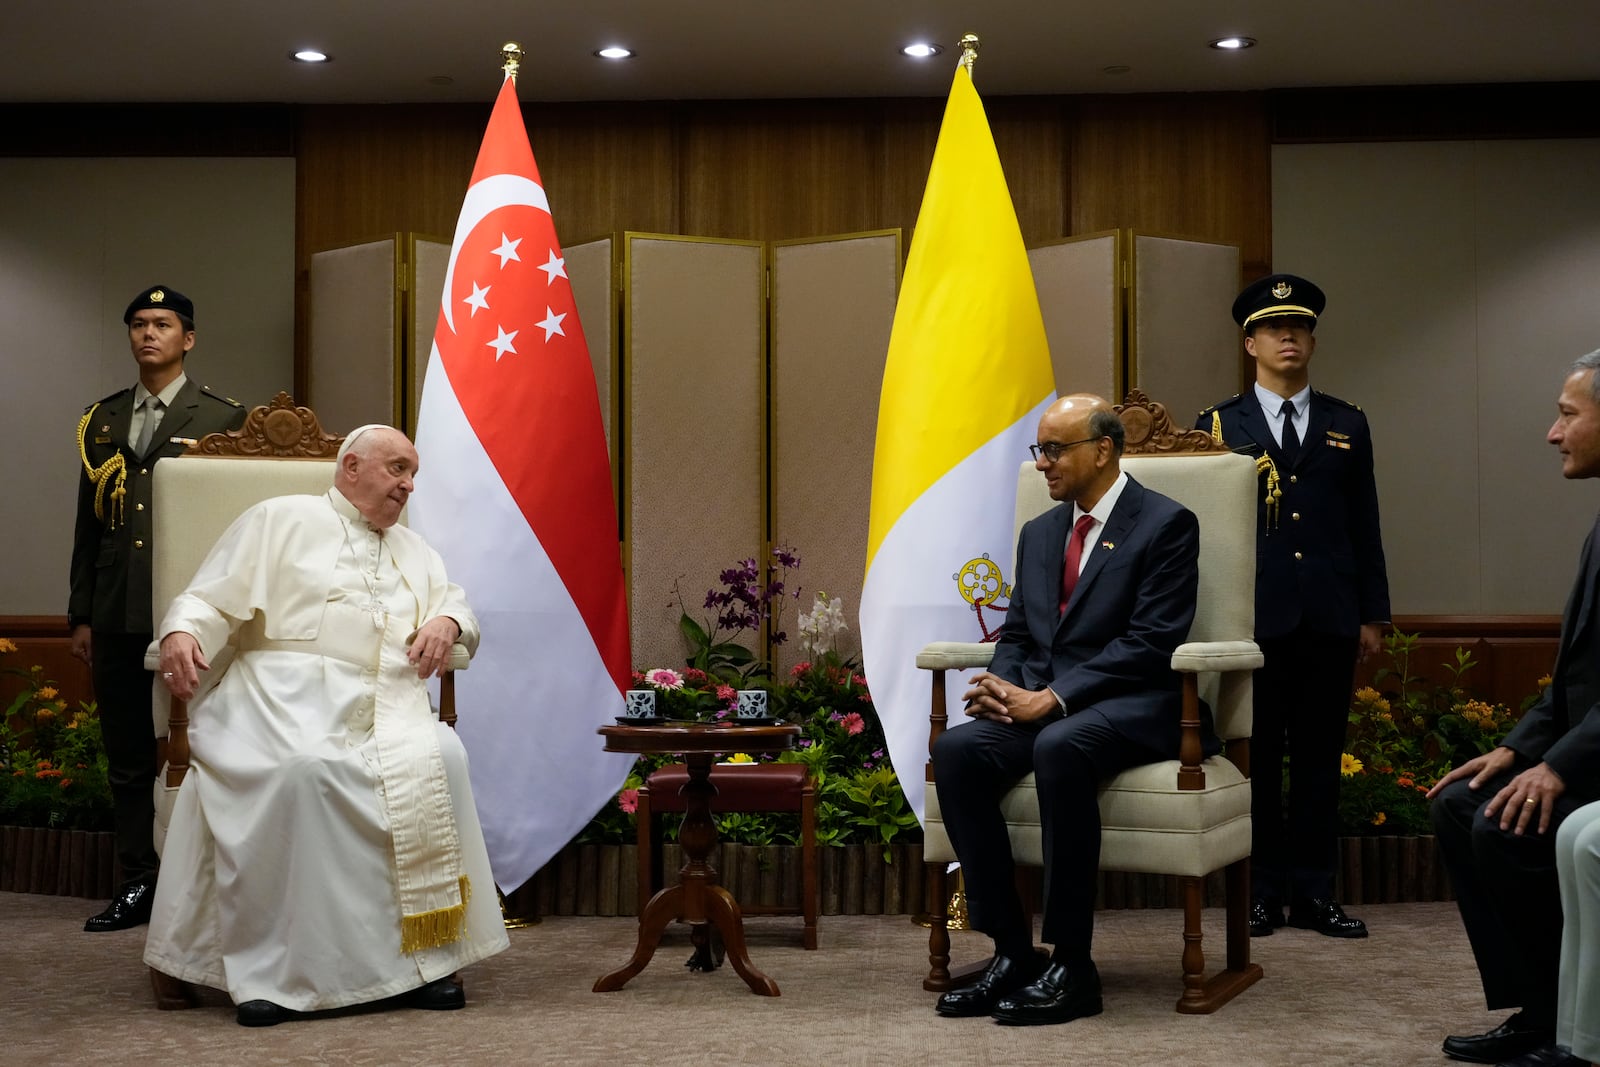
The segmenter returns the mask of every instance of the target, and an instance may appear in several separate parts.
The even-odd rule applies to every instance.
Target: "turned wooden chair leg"
[[[152,968],[149,972],[158,1010],[182,1010],[199,1006],[198,988],[191,984]]]
[[[950,941],[948,927],[948,893],[946,864],[942,862],[926,864],[926,900],[930,924],[929,939],[929,971],[923,983],[924,990],[943,992],[951,989],[950,958]]]

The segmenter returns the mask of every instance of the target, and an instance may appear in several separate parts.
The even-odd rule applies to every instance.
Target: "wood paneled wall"
[[[944,102],[920,99],[523,105],[529,135],[564,241],[627,230],[742,239],[776,240],[894,228],[913,231]],[[1262,94],[1202,94],[1185,96],[991,99],[985,104],[1026,242],[1037,243],[1076,233],[1126,226],[1241,245],[1247,270],[1265,271],[1270,248],[1268,113]],[[448,236],[452,230],[489,110],[484,106],[373,106],[301,108],[295,149],[299,162],[297,240],[301,270],[313,251],[407,230]]]

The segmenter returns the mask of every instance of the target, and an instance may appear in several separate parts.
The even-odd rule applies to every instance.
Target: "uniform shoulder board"
[[[1345,400],[1313,389],[1314,395],[1331,403],[1359,412],[1362,410],[1360,406]]]
[[[1204,417],[1214,412],[1225,409],[1235,404],[1242,398],[1243,394],[1234,394],[1233,396],[1208,408],[1204,409],[1199,413],[1199,417]]]
[[[127,387],[117,391],[90,404],[85,406],[84,410],[86,413],[97,405],[103,404],[133,391],[133,387]]]
[[[208,386],[202,385],[200,387],[202,394],[210,398],[224,403],[236,408],[242,408],[244,405],[230,397],[223,397],[211,391]]]

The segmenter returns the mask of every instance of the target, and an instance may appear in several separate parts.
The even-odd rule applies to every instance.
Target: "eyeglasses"
[[[1048,464],[1058,461],[1067,450],[1080,444],[1097,442],[1102,439],[1103,435],[1078,440],[1066,443],[1047,442],[1028,446],[1036,462],[1042,455]]]

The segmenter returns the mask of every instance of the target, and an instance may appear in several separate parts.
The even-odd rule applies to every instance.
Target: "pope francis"
[[[412,1007],[450,1010],[466,1002],[453,972],[508,947],[459,739],[431,710],[425,679],[444,670],[454,641],[476,650],[479,628],[461,590],[447,580],[440,557],[417,534],[396,523],[413,487],[419,455],[402,433],[387,426],[364,426],[351,434],[338,454],[333,486],[325,495],[276,497],[247,510],[221,538],[159,625],[162,678],[176,697],[190,700],[192,763],[173,810],[144,958],[157,972],[228,991],[242,1025],[269,1026],[297,1013],[394,998]]]

